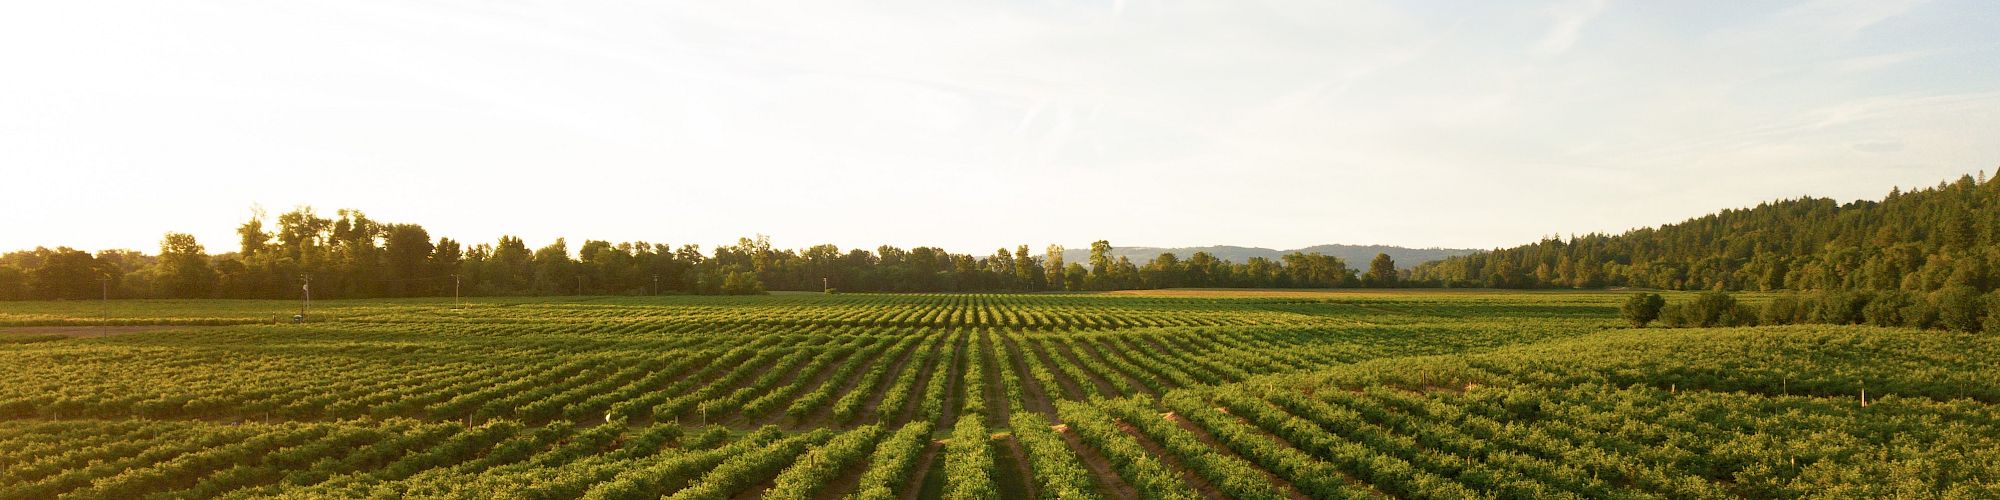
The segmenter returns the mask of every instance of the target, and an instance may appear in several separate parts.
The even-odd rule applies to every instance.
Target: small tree
[[[730,295],[761,295],[766,293],[763,285],[754,273],[745,271],[727,273],[724,278],[722,286],[722,293]]]
[[[1398,276],[1394,260],[1385,253],[1379,253],[1370,262],[1369,270],[1363,277],[1365,285],[1371,287],[1395,287]]]
[[[209,257],[194,236],[184,233],[167,233],[161,244],[161,253],[155,263],[155,271],[167,296],[177,298],[198,298],[207,296],[216,284],[217,276],[210,264]]]
[[[1665,304],[1664,298],[1658,294],[1652,293],[1638,293],[1633,295],[1626,301],[1621,310],[1625,319],[1631,322],[1635,328],[1642,328],[1659,317],[1661,310]]]

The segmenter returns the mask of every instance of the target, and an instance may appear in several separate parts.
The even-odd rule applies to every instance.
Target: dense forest
[[[1564,239],[1552,238],[1525,245],[1422,264],[1413,269],[1412,279],[1452,287],[1528,288],[1582,288],[1627,287],[1685,290],[1867,290],[1933,291],[1960,286],[1989,291],[2000,279],[1993,271],[2000,262],[2000,186],[1982,174],[1912,192],[1891,191],[1885,199],[1841,204],[1826,198],[1805,198],[1764,203],[1753,208],[1728,210],[1675,224],[1633,230],[1620,235],[1592,234]]]
[[[1409,273],[1415,282],[1447,286],[1511,288],[1580,288],[1625,287],[1708,291],[1687,303],[1667,304],[1656,295],[1637,295],[1626,307],[1627,317],[1642,326],[1656,317],[1670,326],[1766,325],[1803,323],[1864,324],[1973,331],[2000,331],[2000,223],[2000,185],[1982,174],[1907,193],[1894,189],[1881,201],[1858,201],[1842,205],[1823,198],[1782,200],[1747,209],[1729,210],[1676,224],[1635,230],[1616,236],[1600,234],[1558,239],[1422,264]],[[1739,303],[1724,290],[1784,291],[1758,308]]]
[[[1038,256],[1025,245],[984,256],[951,253],[936,247],[851,249],[822,244],[799,250],[773,249],[766,237],[748,238],[704,252],[699,246],[589,240],[573,250],[563,238],[533,250],[517,236],[474,245],[432,236],[418,224],[377,222],[358,210],[342,209],[330,218],[304,206],[276,217],[273,229],[262,212],[238,226],[238,251],[212,255],[188,233],[167,233],[156,256],[123,249],[90,253],[61,246],[0,254],[0,300],[130,298],[293,298],[309,285],[315,298],[518,295],[755,294],[768,290],[926,292],[1098,290],[1180,287],[1337,287],[1394,284],[1395,264],[1384,256],[1376,260],[1373,271],[1362,275],[1341,259],[1314,253],[1292,253],[1277,259],[1253,258],[1236,264],[1200,251],[1184,259],[1168,252],[1141,264],[1114,255],[1109,242],[1094,242],[1084,262],[1065,262],[1062,246],[1051,246]]]

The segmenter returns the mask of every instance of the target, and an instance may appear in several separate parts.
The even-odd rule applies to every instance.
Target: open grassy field
[[[299,304],[281,301],[0,302],[0,498],[360,497],[569,498],[1314,498],[1379,497],[1447,498],[2000,497],[2000,343],[1990,336],[1852,326],[1664,330],[1627,328],[1616,313],[1624,294],[1603,292],[1242,292],[1174,290],[1082,295],[782,295],[739,297],[599,297],[319,302],[306,325],[287,324]]]

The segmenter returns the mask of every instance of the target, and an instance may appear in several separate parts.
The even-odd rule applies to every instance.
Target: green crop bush
[[[1643,328],[1653,321],[1659,318],[1662,308],[1665,304],[1665,300],[1658,294],[1650,293],[1638,293],[1632,295],[1624,303],[1621,309],[1622,316],[1636,328]]]

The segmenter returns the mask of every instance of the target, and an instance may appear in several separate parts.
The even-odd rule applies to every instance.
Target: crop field
[[[1113,294],[831,295],[419,299],[316,302],[306,324],[290,324],[297,302],[247,300],[0,302],[0,498],[371,497],[546,498],[1459,498],[2000,497],[2000,342],[1990,335],[1854,326],[1795,326],[1717,329],[1631,329],[1617,315],[1625,294],[1566,292],[1235,292],[1177,290]]]

